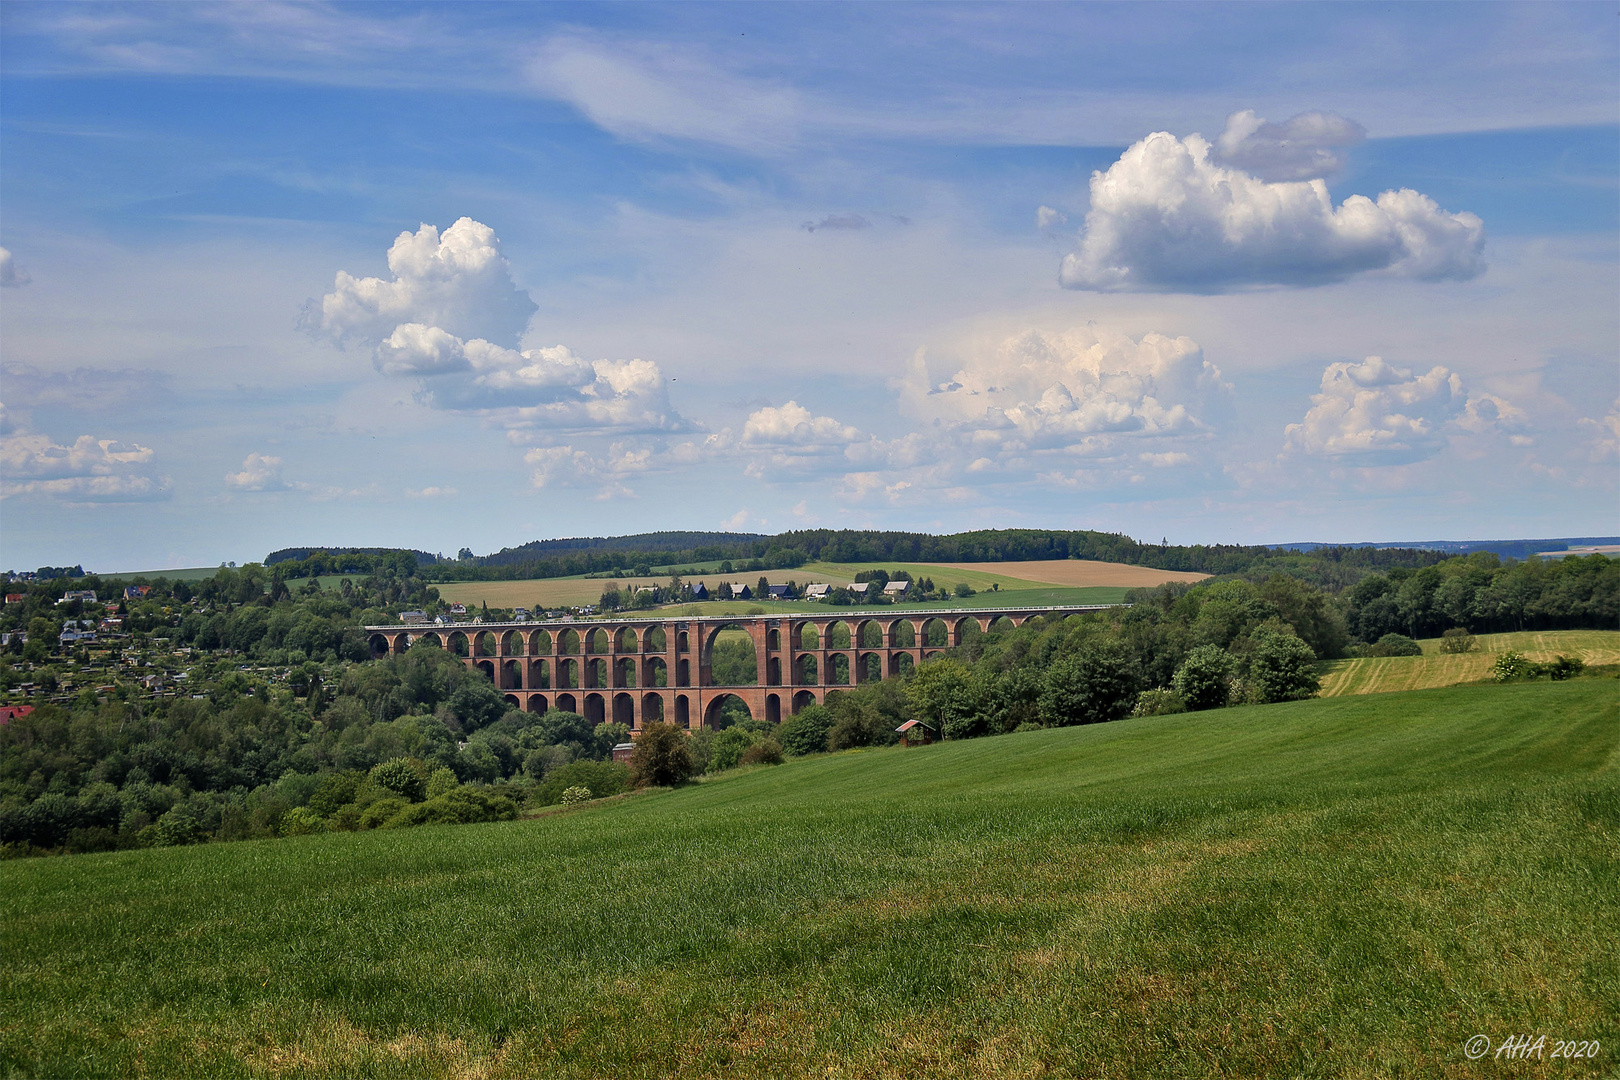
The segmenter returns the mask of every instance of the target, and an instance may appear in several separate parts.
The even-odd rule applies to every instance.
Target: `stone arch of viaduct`
[[[451,651],[494,682],[512,706],[535,713],[556,709],[580,713],[595,722],[614,720],[635,729],[663,719],[688,729],[711,725],[727,697],[738,697],[754,718],[776,723],[810,704],[825,702],[827,693],[900,673],[960,643],[970,623],[985,632],[1004,619],[1016,628],[1033,617],[1101,610],[1103,606],[950,610],[880,614],[857,609],[838,614],[637,618],[618,620],[365,626],[373,658],[402,653],[423,638]],[[714,682],[713,651],[721,630],[742,629],[752,641],[757,670],[755,685],[729,686]],[[841,626],[846,632],[834,647],[832,630]]]

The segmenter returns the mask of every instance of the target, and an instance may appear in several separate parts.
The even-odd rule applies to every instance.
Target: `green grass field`
[[[1620,632],[1583,630],[1479,635],[1475,652],[1448,655],[1439,651],[1440,639],[1422,640],[1423,656],[1363,658],[1328,662],[1323,668],[1321,695],[1325,697],[1442,687],[1487,680],[1496,656],[1505,651],[1518,651],[1534,661],[1547,662],[1559,655],[1581,658],[1589,666],[1620,664]]]
[[[56,858],[0,864],[8,917],[0,941],[0,1072],[47,1076],[908,1077],[1433,1077],[1613,1075],[1620,1042],[1620,779],[1620,710],[1613,680],[1588,679],[1331,699],[814,758],[516,822]],[[1520,1033],[1601,1042],[1595,1062],[1467,1061],[1464,1040]]]
[[[102,573],[97,575],[106,581],[131,580],[138,577],[143,577],[149,580],[155,580],[160,577],[173,581],[199,581],[212,578],[218,573],[219,567],[204,567],[202,568],[191,568],[110,573]]]
[[[951,589],[959,582],[967,582],[979,595],[949,604],[911,605],[917,609],[945,607],[1027,606],[1118,603],[1140,575],[1154,573],[1135,566],[1119,566],[1120,581],[1109,581],[1110,565],[1069,560],[1052,563],[1051,581],[1033,580],[996,571],[997,564],[984,564],[984,568],[962,568],[929,564],[895,563],[848,564],[813,563],[791,570],[768,571],[763,575],[771,582],[850,584],[860,571],[880,568],[932,579],[936,587]],[[444,601],[501,608],[583,606],[597,602],[609,579],[578,576],[526,581],[452,582],[435,585]],[[722,575],[708,572],[688,580],[701,581],[714,591],[722,581],[743,582],[753,588],[761,574],[754,571]],[[757,601],[707,602],[696,606],[700,615],[740,612]],[[798,603],[758,604],[771,612],[826,611],[826,605]],[[612,580],[624,590],[638,584],[664,584],[668,574]],[[321,578],[323,587],[337,587],[339,577]],[[1082,584],[1063,584],[1075,577]],[[687,610],[695,605],[680,605],[676,610]],[[1025,567],[1043,564],[1016,564]]]

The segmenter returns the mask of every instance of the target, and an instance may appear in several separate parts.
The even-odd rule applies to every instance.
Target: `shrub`
[[[396,758],[372,767],[369,778],[380,787],[410,802],[420,801],[425,794],[426,780],[423,768],[417,763],[405,758]]]
[[[1393,632],[1383,635],[1368,651],[1368,655],[1384,657],[1421,655],[1422,649],[1416,641],[1408,636]]]
[[[459,782],[453,770],[447,767],[442,766],[430,773],[425,786],[425,799],[432,800],[449,793],[459,787]]]
[[[1315,671],[1316,656],[1309,646],[1296,636],[1262,628],[1253,635],[1255,648],[1250,658],[1249,678],[1253,688],[1253,695],[1259,704],[1306,699],[1315,696],[1321,687]]]
[[[718,733],[713,740],[706,770],[711,773],[717,773],[735,767],[740,761],[743,754],[754,745],[754,737],[746,729],[738,727],[730,727]]]
[[[954,595],[959,598],[967,598],[975,595],[975,590],[966,581],[956,583],[954,587]]]
[[[1149,716],[1178,714],[1188,711],[1187,704],[1174,689],[1149,689],[1140,693],[1132,715],[1140,717]]]
[[[1568,658],[1561,655],[1549,664],[1537,665],[1540,673],[1545,673],[1554,681],[1563,681],[1578,675],[1585,667],[1584,662],[1578,658]]]
[[[1225,707],[1230,701],[1233,658],[1223,649],[1214,645],[1203,645],[1192,650],[1173,676],[1172,685],[1175,692],[1183,701],[1186,709],[1196,711]]]
[[[812,705],[805,708],[782,724],[778,732],[783,749],[790,755],[796,756],[827,751],[828,747],[828,736],[835,722],[833,713],[823,705]]]
[[[1135,704],[1137,695],[1136,679],[1122,655],[1109,648],[1085,647],[1077,654],[1062,659],[1050,668],[1040,698],[1041,717],[1052,726],[1065,726],[1118,720],[1128,715]]]
[[[329,818],[345,805],[354,802],[366,775],[361,769],[328,774],[322,778],[321,784],[309,802],[309,806],[316,814]]]
[[[281,836],[308,835],[327,831],[327,823],[318,813],[307,807],[295,807],[288,811],[282,818],[279,830]]]
[[[485,788],[459,787],[439,797],[421,803],[405,806],[382,824],[386,829],[431,824],[459,824],[514,819],[517,815],[517,807],[511,799]]]
[[[552,771],[538,789],[532,801],[535,806],[557,805],[567,788],[578,786],[586,787],[596,799],[622,793],[629,788],[629,773],[625,765],[617,762],[600,762],[584,760],[573,762]]]
[[[680,728],[668,723],[654,723],[645,726],[634,740],[634,747],[629,765],[629,779],[631,784],[638,788],[649,786],[675,786],[686,782],[692,776],[692,762],[687,745],[688,735]]]
[[[373,802],[360,813],[357,823],[361,829],[377,829],[410,805],[405,799],[397,796],[382,797]]]
[[[743,765],[765,764],[772,765],[780,765],[783,760],[783,747],[773,739],[766,738],[756,743],[744,752],[739,763]]]
[[[154,847],[181,846],[200,843],[207,839],[207,834],[201,823],[193,816],[178,806],[168,811],[154,823],[141,831],[139,840],[143,846]]]
[[[589,787],[575,786],[567,789],[562,793],[560,804],[564,806],[573,806],[582,804],[592,800],[592,795]]]
[[[1474,650],[1477,645],[1475,637],[1465,628],[1455,627],[1445,631],[1442,635],[1439,647],[1442,653],[1466,653]]]
[[[1492,666],[1492,679],[1499,683],[1532,678],[1537,674],[1536,666],[1521,654],[1515,651],[1506,651],[1496,658]]]

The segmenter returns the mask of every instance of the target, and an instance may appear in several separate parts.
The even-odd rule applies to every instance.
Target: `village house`
[[[807,600],[820,601],[824,600],[828,597],[830,589],[829,585],[822,583],[806,585],[804,592],[804,598]]]
[[[692,599],[699,601],[707,600],[710,598],[708,589],[703,582],[699,581],[692,585]]]
[[[910,586],[911,582],[904,580],[895,580],[887,583],[883,589],[883,595],[896,599],[898,599],[903,596]]]

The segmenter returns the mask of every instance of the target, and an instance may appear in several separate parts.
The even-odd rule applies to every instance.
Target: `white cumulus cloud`
[[[463,216],[441,234],[435,226],[423,223],[416,233],[401,232],[387,253],[390,280],[373,277],[357,278],[339,270],[332,291],[305,311],[305,326],[340,342],[353,340],[373,345],[390,338],[403,323],[435,328],[464,339],[475,337],[515,344],[537,307],[526,293],[515,286],[495,232],[486,225]]]
[[[1359,363],[1339,362],[1328,365],[1322,377],[1320,392],[1312,396],[1312,405],[1301,422],[1285,428],[1286,448],[1313,456],[1362,465],[1406,464],[1438,455],[1452,434],[1502,432],[1516,445],[1526,445],[1530,437],[1521,434],[1526,420],[1524,412],[1498,396],[1486,394],[1470,397],[1460,376],[1440,365],[1422,374],[1390,364],[1378,356],[1371,356]]]
[[[282,477],[282,458],[252,452],[247,455],[239,472],[225,474],[225,479],[228,486],[238,491],[249,492],[264,492],[288,490],[289,486]]]
[[[442,234],[424,223],[416,233],[401,233],[387,255],[393,279],[357,278],[339,271],[334,291],[306,308],[304,326],[339,343],[355,341],[372,345],[374,366],[384,375],[419,379],[421,400],[436,407],[485,415],[514,431],[590,429],[671,433],[698,428],[672,409],[662,373],[655,363],[640,359],[587,362],[562,345],[533,349],[519,349],[519,340],[536,305],[514,285],[498,239],[489,227],[464,216]]]
[[[143,501],[168,497],[170,480],[149,474],[155,452],[147,447],[84,435],[69,444],[59,444],[46,435],[26,431],[0,437],[0,490],[7,496],[38,494],[85,502]]]
[[[1182,139],[1157,131],[1132,146],[1105,172],[1092,173],[1091,199],[1079,250],[1063,259],[1059,280],[1065,288],[1107,291],[1165,291],[1218,292],[1246,286],[1307,286],[1342,280],[1357,274],[1379,272],[1425,280],[1469,279],[1483,272],[1484,223],[1472,213],[1447,213],[1430,198],[1410,189],[1385,191],[1375,200],[1354,194],[1335,207],[1324,180],[1272,182],[1216,162],[1207,141],[1197,134]]]
[[[1043,449],[1074,446],[1099,436],[1149,437],[1193,434],[1207,427],[1202,415],[1229,391],[1218,368],[1204,357],[1199,345],[1189,338],[1152,333],[1139,337],[1089,327],[1054,333],[1031,330],[1008,339],[990,353],[978,354],[946,381],[930,386],[920,356],[907,387],[907,405],[925,419],[936,420],[978,437],[980,445]]]
[[[1291,181],[1327,177],[1339,172],[1345,163],[1340,150],[1365,140],[1366,131],[1359,123],[1330,112],[1313,111],[1299,114],[1282,123],[1273,123],[1259,117],[1250,109],[1230,115],[1224,131],[1215,144],[1223,163],[1269,181]]]

